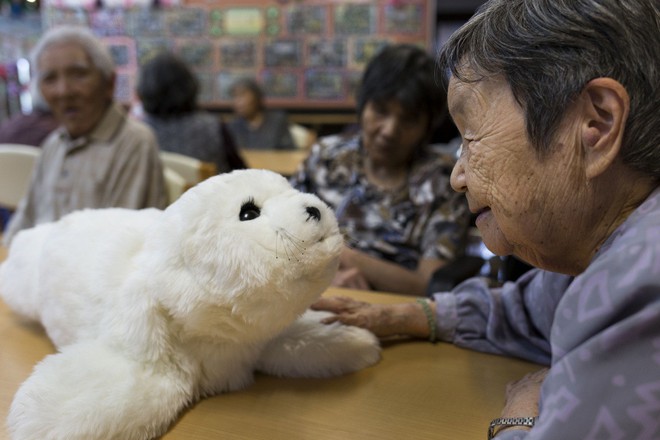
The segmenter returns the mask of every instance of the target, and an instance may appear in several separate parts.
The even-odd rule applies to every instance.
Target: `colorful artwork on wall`
[[[64,24],[79,24],[87,26],[107,42],[121,75],[120,99],[130,101],[137,71],[142,63],[159,51],[166,50],[175,52],[190,64],[200,79],[203,104],[222,107],[229,104],[229,89],[236,78],[247,76],[255,77],[264,87],[268,101],[281,107],[352,108],[354,104],[353,96],[363,69],[367,62],[386,45],[395,42],[407,42],[431,49],[435,36],[435,0],[228,0],[224,1],[194,0],[42,0],[43,22],[46,27]]]

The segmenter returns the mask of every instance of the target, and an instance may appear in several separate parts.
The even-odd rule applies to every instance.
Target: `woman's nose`
[[[392,137],[396,135],[400,125],[398,118],[394,116],[391,116],[384,119],[381,126],[381,132],[386,135]]]

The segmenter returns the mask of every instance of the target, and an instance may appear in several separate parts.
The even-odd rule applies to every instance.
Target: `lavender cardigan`
[[[574,439],[660,439],[660,189],[656,189],[606,241],[585,271],[575,278],[538,270],[528,272],[515,283],[509,283],[499,289],[490,289],[479,279],[468,280],[449,293],[436,293],[438,331],[443,340],[475,350],[515,356],[552,366],[541,390],[539,421],[531,431],[508,430],[496,437],[501,440]]]

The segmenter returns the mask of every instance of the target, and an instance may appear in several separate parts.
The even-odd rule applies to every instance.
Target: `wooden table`
[[[505,384],[541,367],[527,362],[468,351],[443,343],[434,344],[424,341],[385,343],[380,363],[356,373],[332,379],[280,379],[257,374],[256,383],[243,391],[224,394],[203,400],[184,413],[163,439],[168,440],[201,440],[208,439],[243,440],[380,440],[384,439],[485,440],[488,421],[498,416],[503,404]],[[54,349],[40,328],[21,324],[0,300],[0,420],[0,439],[9,439],[4,423],[12,397],[21,382],[27,378],[35,364]],[[374,302],[390,302],[413,299],[394,295],[330,288],[326,295],[343,294]],[[7,253],[0,246],[0,262]]]
[[[309,150],[254,150],[242,149],[240,153],[250,168],[265,169],[271,170],[286,176],[291,176],[297,170],[298,166],[309,154]]]

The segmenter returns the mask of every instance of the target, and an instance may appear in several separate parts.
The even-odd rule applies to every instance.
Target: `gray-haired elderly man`
[[[123,108],[113,100],[115,80],[114,64],[107,48],[86,28],[72,26],[52,29],[43,35],[32,52],[32,66],[36,72],[39,89],[60,125],[42,144],[43,151],[33,173],[30,188],[10,222],[4,237],[5,245],[9,245],[15,234],[21,230],[58,219],[69,212],[85,208],[121,207],[135,209],[151,207],[165,208],[167,201],[167,194],[156,139],[152,131],[142,123],[128,118]]]

